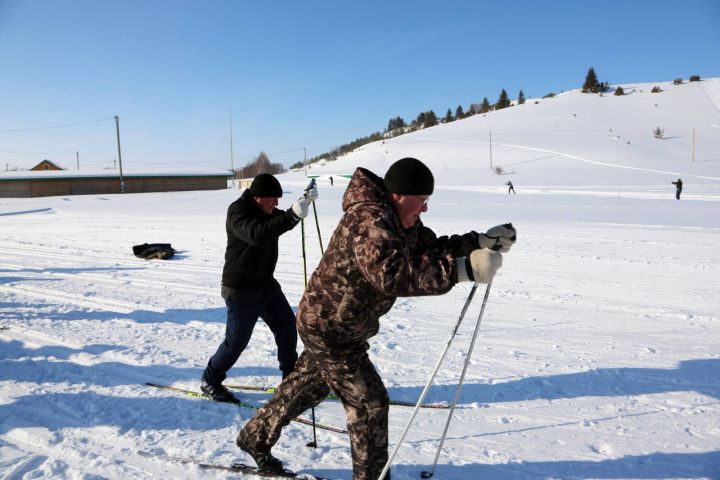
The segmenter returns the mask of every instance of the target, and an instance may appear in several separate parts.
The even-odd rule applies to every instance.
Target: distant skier
[[[334,184],[333,177],[331,176],[330,175],[329,180],[332,187]]]
[[[676,185],[676,199],[678,200],[680,199],[681,191],[682,193],[683,183],[682,181],[679,177],[678,180],[670,183]]]
[[[505,184],[508,186],[508,195],[511,192],[515,194],[516,194],[514,187],[511,181],[509,181]]]

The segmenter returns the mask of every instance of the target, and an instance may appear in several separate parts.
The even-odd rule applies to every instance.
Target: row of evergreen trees
[[[390,119],[386,128],[383,132],[375,132],[367,136],[359,138],[347,144],[342,145],[331,151],[308,159],[308,164],[323,160],[334,160],[340,156],[344,155],[365,144],[434,126],[440,123],[446,123],[466,118],[471,116],[505,108],[512,106],[512,102],[503,88],[496,103],[491,104],[485,96],[480,104],[470,104],[466,112],[461,105],[458,105],[454,113],[450,107],[443,118],[439,119],[433,110],[421,112],[409,125],[402,117],[398,116]],[[526,98],[522,88],[518,95],[517,104],[525,104]],[[299,161],[291,165],[290,169],[303,167],[303,162]]]
[[[588,71],[582,87],[582,93],[605,93],[609,88],[608,82],[599,82],[595,70],[591,67]],[[614,92],[614,96],[621,96],[625,94],[623,87],[618,85]],[[700,81],[700,75],[691,75],[688,81],[691,82]],[[655,86],[651,89],[651,93],[658,93],[663,92],[659,86]],[[683,82],[681,78],[676,78],[673,82],[674,85],[679,85]]]
[[[394,136],[393,133],[405,133],[419,129],[430,127],[442,123],[447,123],[494,110],[498,110],[512,106],[512,102],[509,97],[505,89],[502,90],[495,104],[491,104],[485,96],[480,104],[470,104],[466,112],[461,105],[458,105],[454,112],[450,107],[443,118],[439,119],[433,110],[422,112],[408,125],[400,116],[390,119],[384,133]],[[524,104],[526,100],[523,90],[519,91],[517,104]]]

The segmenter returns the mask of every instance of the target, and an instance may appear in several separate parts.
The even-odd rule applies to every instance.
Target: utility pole
[[[124,193],[125,188],[122,168],[121,149],[120,143],[119,124],[119,118],[117,115],[114,117],[116,124],[117,145],[118,149],[119,170],[120,178],[120,194]]]
[[[233,189],[235,187],[235,183],[234,181],[236,177],[236,173],[234,168],[233,149],[233,139],[232,116],[232,107],[230,104],[230,151],[231,171],[233,175],[232,186]]]
[[[76,151],[76,158],[77,168],[78,172],[80,170],[79,163],[79,153],[80,152]]]
[[[307,162],[306,147],[303,147],[304,153],[304,159],[303,163],[304,167],[305,176],[307,179]]]
[[[691,162],[694,162],[695,150],[695,128],[693,128],[692,133],[692,149]]]
[[[490,130],[489,135],[489,150],[490,166],[491,170],[493,168],[492,161],[492,134]]]

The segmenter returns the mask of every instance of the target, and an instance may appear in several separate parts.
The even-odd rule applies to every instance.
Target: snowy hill
[[[518,185],[556,187],[579,186],[629,188],[648,185],[665,185],[669,179],[680,177],[687,180],[689,192],[697,185],[717,186],[720,179],[720,78],[674,85],[670,81],[653,84],[624,84],[625,96],[585,94],[575,90],[544,99],[528,99],[525,104],[464,119],[365,146],[352,154],[319,168],[312,168],[313,173],[340,173],[350,171],[359,163],[383,173],[395,159],[423,152],[423,158],[438,175],[441,185],[502,185],[509,179]],[[502,167],[503,175],[497,176],[490,167],[490,143],[492,139],[492,167]],[[658,127],[664,130],[664,139],[656,139],[652,133]],[[692,162],[693,129],[695,133],[695,156]],[[654,85],[662,89],[661,93],[650,93]]]
[[[332,163],[311,166],[309,173],[320,176],[320,196],[316,205],[322,238],[326,244],[339,219],[345,174],[362,165],[382,175],[393,161],[408,154],[425,160],[435,172],[437,188],[422,219],[440,235],[482,229],[511,220],[518,229],[519,239],[493,284],[460,399],[434,477],[450,480],[623,479],[720,479],[720,88],[719,78],[683,85],[658,84],[665,91],[651,95],[652,84],[624,85],[626,97],[586,95],[573,91],[368,145]],[[224,212],[240,191],[220,191],[0,199],[0,478],[157,479],[238,478],[229,474],[139,455],[141,450],[223,464],[251,461],[234,446],[234,437],[253,411],[150,388],[144,382],[157,382],[197,390],[202,370],[225,333],[225,306],[218,293],[225,245]],[[457,319],[471,286],[463,283],[444,296],[399,299],[372,340],[370,354],[394,399],[416,401]],[[286,428],[274,452],[291,469],[343,480],[352,478],[349,441],[342,435],[319,430],[316,450],[305,446],[313,435],[308,427],[294,423]],[[393,480],[412,480],[431,467],[447,416],[447,410],[421,410],[393,464]],[[229,373],[228,384],[275,385],[280,379],[271,332],[259,321],[248,349]],[[481,305],[476,297],[426,400],[451,402]],[[301,229],[282,235],[276,277],[294,306],[303,293]],[[169,241],[180,252],[170,261],[145,261],[132,256],[132,244]],[[308,181],[300,171],[280,176],[285,192],[279,208],[288,208]],[[339,403],[327,400],[316,409],[318,421],[343,427],[345,415]],[[390,443],[393,448],[411,413],[407,407],[392,407],[390,414]],[[305,227],[309,271],[319,262],[320,250],[312,216]],[[244,401],[259,405],[269,397],[265,393],[237,392]],[[686,182],[682,200],[676,201],[670,181],[680,177]],[[502,176],[490,168],[490,131],[494,166],[502,166]],[[517,195],[507,194],[506,180],[516,184]],[[651,135],[657,126],[666,132],[662,141]],[[692,129],[695,133],[695,161],[691,161]]]

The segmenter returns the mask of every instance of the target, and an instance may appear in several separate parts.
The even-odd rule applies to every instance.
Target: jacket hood
[[[385,190],[383,179],[372,172],[364,168],[357,168],[350,181],[342,200],[342,211],[346,211],[352,206],[363,203],[371,203],[377,205],[386,205],[390,207],[389,195]]]

